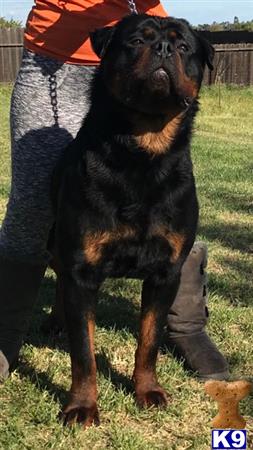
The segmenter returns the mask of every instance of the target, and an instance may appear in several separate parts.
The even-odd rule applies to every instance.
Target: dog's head
[[[214,54],[214,50],[212,46],[195,32],[186,21],[182,19],[153,17],[145,14],[128,16],[121,20],[116,26],[99,29],[91,33],[91,42],[94,50],[101,59],[101,72],[106,86],[112,95],[122,103],[138,111],[154,114],[165,113],[170,110],[173,104],[184,109],[197,98],[202,79],[205,65],[212,69],[212,62]]]

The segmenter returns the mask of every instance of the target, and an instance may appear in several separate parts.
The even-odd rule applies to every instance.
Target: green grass
[[[217,407],[204,394],[203,385],[183,369],[182,363],[178,362],[169,354],[161,354],[158,363],[158,372],[161,383],[172,394],[172,402],[166,411],[139,411],[135,405],[130,378],[132,374],[140,293],[139,281],[108,280],[101,291],[98,312],[96,339],[96,350],[98,365],[99,402],[102,426],[84,431],[77,427],[64,429],[57,418],[62,402],[66,402],[66,391],[70,384],[70,364],[67,348],[66,336],[45,336],[40,331],[40,325],[48,315],[54,294],[55,281],[52,272],[48,271],[25,345],[22,350],[20,364],[7,382],[0,387],[0,448],[5,450],[82,449],[146,450],[151,449],[186,450],[192,449],[203,450],[210,449],[210,421]],[[201,96],[201,109],[196,123],[193,141],[193,158],[201,212],[199,237],[208,243],[209,257],[210,322],[208,328],[210,334],[229,361],[233,379],[252,377],[253,367],[252,325],[253,321],[252,296],[253,241],[252,226],[253,189],[252,184],[253,122],[253,88],[222,88],[220,108],[217,87],[210,89],[203,89]],[[0,136],[0,214],[3,218],[9,189],[9,150],[8,113],[11,87],[1,87],[0,92],[1,121]],[[248,422],[248,428],[253,433],[253,398],[249,397],[241,403],[241,409]]]

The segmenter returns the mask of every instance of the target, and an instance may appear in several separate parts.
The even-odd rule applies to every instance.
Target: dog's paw
[[[82,425],[84,429],[93,425],[98,426],[100,424],[99,415],[98,409],[96,404],[89,407],[82,406],[78,406],[70,403],[70,404],[66,406],[61,416],[63,421],[64,426],[70,426],[76,423]]]
[[[136,399],[137,403],[140,408],[148,408],[152,406],[158,407],[160,408],[164,408],[167,406],[169,398],[165,390],[163,389],[158,385],[158,386],[143,392],[136,392]]]

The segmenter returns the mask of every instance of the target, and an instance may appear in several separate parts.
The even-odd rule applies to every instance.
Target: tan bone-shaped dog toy
[[[251,392],[252,384],[245,380],[241,380],[233,382],[219,381],[211,380],[205,383],[205,392],[213,399],[218,403],[218,413],[213,419],[211,424],[213,428],[222,429],[230,428],[231,429],[241,429],[245,428],[246,422],[239,412],[239,401],[246,397]]]

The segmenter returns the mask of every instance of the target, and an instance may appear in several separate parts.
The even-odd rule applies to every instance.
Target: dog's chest
[[[106,276],[143,276],[160,268],[176,262],[179,257],[185,241],[184,234],[172,230],[170,226],[158,223],[146,228],[142,228],[135,224],[122,224],[110,230],[104,231],[89,232],[85,233],[83,240],[83,250],[86,263],[96,268],[100,268]]]
[[[91,222],[93,226],[95,221],[97,225],[94,232],[94,226],[85,230],[82,240],[85,262],[91,266],[102,271],[107,276],[146,276],[148,273],[177,261],[185,241],[184,235],[173,228],[171,223],[174,207],[171,191],[167,179],[163,182],[157,182],[153,172],[124,166],[124,170],[117,185],[108,178],[104,180],[105,169],[101,174],[97,173],[93,186],[94,200],[99,198],[99,203],[93,201],[93,207],[97,204],[96,215],[92,214]],[[118,178],[111,176],[112,181]],[[107,181],[101,184],[101,180]]]

